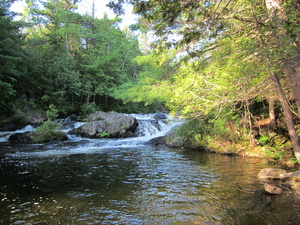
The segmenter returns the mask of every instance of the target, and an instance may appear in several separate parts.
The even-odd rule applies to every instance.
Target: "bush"
[[[271,141],[272,143],[272,141],[270,137],[268,136],[270,135],[264,134],[260,136],[258,141],[260,145],[264,145],[262,146],[267,145],[272,145]]]
[[[58,123],[53,121],[58,115],[58,111],[54,105],[52,103],[49,107],[49,110],[46,112],[48,119],[42,126],[38,127],[34,133],[33,137],[33,141],[38,143],[51,141],[54,140],[65,140],[66,138],[66,134],[61,131],[61,123]]]
[[[34,133],[33,140],[33,141],[38,143],[51,141],[54,140],[64,140],[66,139],[66,135],[60,130],[61,126],[61,124],[50,120],[49,118],[42,126],[38,127]]]

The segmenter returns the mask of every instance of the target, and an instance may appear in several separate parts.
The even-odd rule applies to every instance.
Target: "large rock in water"
[[[264,186],[265,191],[270,194],[273,194],[278,195],[283,193],[283,189],[279,187],[275,186],[271,184],[265,183]]]
[[[284,179],[285,177],[287,172],[285,170],[281,169],[270,168],[266,168],[264,169],[263,169],[259,172],[258,177],[261,179]]]
[[[97,111],[98,112],[91,113],[88,117],[88,122],[78,128],[72,130],[68,133],[83,137],[92,138],[123,138],[132,136],[136,129],[138,125],[136,118],[117,113],[108,113]]]
[[[31,131],[27,131],[29,132],[21,133],[16,133],[11,135],[8,139],[9,142],[17,143],[22,142],[28,142],[33,141],[33,139],[34,133]]]

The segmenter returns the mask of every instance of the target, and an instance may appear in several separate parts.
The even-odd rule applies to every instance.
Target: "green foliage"
[[[175,113],[179,112],[184,117],[201,119],[209,134],[204,136],[210,141],[217,138],[233,142],[243,137],[250,139],[252,124],[254,117],[250,108],[255,99],[275,98],[271,78],[274,74],[283,79],[283,62],[298,54],[299,50],[298,44],[299,40],[299,5],[297,1],[281,1],[277,3],[282,7],[275,13],[266,7],[266,1],[188,1],[186,2],[149,0],[140,5],[140,1],[130,1],[134,6],[134,12],[141,15],[143,24],[147,24],[157,35],[159,40],[154,44],[162,59],[165,53],[171,49],[182,50],[184,64],[171,76],[157,76],[156,71],[165,65],[158,59],[156,64],[134,83],[126,84],[125,89],[129,90],[128,94],[116,93],[124,99],[134,101],[145,101],[149,102],[158,98],[151,93],[153,89],[159,96],[160,91],[167,93],[163,99],[166,105]],[[233,108],[240,104],[239,123],[222,114],[223,108]],[[262,136],[260,140],[261,144],[270,145],[272,141],[266,136]],[[123,1],[118,1],[119,4],[110,3],[111,7],[118,11]],[[203,136],[196,133],[192,139],[196,140],[205,140]],[[133,95],[140,90],[144,93]],[[178,59],[182,55],[178,55],[174,59]],[[289,94],[290,86],[286,86]],[[284,79],[282,84],[286,85]]]
[[[183,138],[185,145],[195,148],[200,147],[205,147],[213,149],[215,148],[215,142],[224,143],[230,143],[233,145],[244,141],[249,139],[249,133],[244,131],[241,126],[241,119],[239,115],[224,109],[218,117],[214,114],[208,115],[202,119],[192,119],[190,120],[180,127],[178,129],[177,133]]]
[[[13,15],[8,11],[9,5],[0,3],[0,64],[0,90],[2,94],[0,98],[0,110],[7,110],[13,107],[13,100],[24,99],[32,101],[43,109],[46,105],[55,104],[61,113],[67,113],[84,110],[86,114],[90,109],[89,104],[98,105],[96,108],[111,109],[116,101],[112,94],[121,85],[135,78],[139,70],[137,63],[131,59],[141,54],[137,37],[126,30],[122,31],[116,26],[120,22],[119,18],[109,19],[106,14],[101,20],[88,15],[82,15],[76,12],[78,1],[28,0],[24,13],[24,20],[28,21],[26,29],[20,30],[23,25],[20,21],[13,21]]]
[[[61,123],[56,123],[58,122],[53,121],[58,115],[58,110],[52,103],[49,107],[49,111],[48,109],[46,113],[48,119],[47,121],[43,123],[43,125],[37,128],[34,132],[33,141],[38,143],[45,142],[53,140],[59,140],[63,138],[64,136],[60,129],[61,127]]]
[[[59,140],[61,139],[63,135],[61,131],[60,132],[61,124],[59,123],[57,123],[49,119],[43,124],[43,125],[37,128],[34,132],[33,141],[39,143],[45,142],[53,140]]]
[[[9,6],[8,1],[0,2],[0,93],[1,91],[0,100],[0,111],[10,111],[13,106],[13,101],[15,98],[18,91],[21,86],[18,86],[18,80],[22,78],[26,70],[24,67],[24,62],[26,59],[26,51],[22,48],[23,38],[19,31],[23,26],[22,22],[13,21],[14,14],[9,11]]]
[[[171,51],[167,53],[158,53],[141,56],[136,57],[134,60],[142,69],[135,79],[121,85],[118,89],[114,91],[113,95],[115,98],[122,99],[125,103],[130,102],[137,102],[142,103],[146,106],[153,104],[163,104],[167,102],[171,95],[172,89],[171,83],[174,71],[174,66],[176,65],[176,61],[173,59],[174,55],[174,51]]]
[[[269,147],[264,149],[264,152],[269,159],[270,163],[278,163],[283,164],[288,160],[292,159],[292,162],[295,163],[296,161],[296,160],[293,156],[293,151],[285,149],[286,148],[281,148],[277,149],[275,148],[271,148]]]
[[[104,133],[100,133],[99,136],[102,138],[109,137],[110,135],[110,133],[102,132]]]
[[[91,113],[97,111],[98,109],[95,103],[90,103],[87,105],[83,105],[81,108],[81,110],[85,116],[86,116]]]
[[[47,118],[50,120],[53,120],[58,117],[58,109],[54,106],[56,105],[52,104],[49,106],[49,110],[46,111]]]
[[[271,146],[273,144],[272,141],[272,139],[268,136],[270,135],[264,134],[260,136],[258,142],[262,145],[264,146],[265,145]]]

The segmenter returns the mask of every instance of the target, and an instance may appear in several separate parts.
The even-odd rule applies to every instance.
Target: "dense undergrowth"
[[[184,146],[193,149],[203,149],[207,151],[225,154],[262,157],[267,158],[270,163],[277,164],[283,164],[292,167],[297,163],[287,129],[283,120],[285,119],[282,117],[277,118],[275,126],[271,126],[269,118],[260,117],[256,116],[251,118],[251,124],[240,115],[229,112],[217,117],[213,118],[213,115],[198,119],[195,118],[187,120],[187,122],[177,129],[177,135],[183,138]]]

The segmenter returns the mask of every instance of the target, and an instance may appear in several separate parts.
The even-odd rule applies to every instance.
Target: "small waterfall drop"
[[[23,128],[19,130],[13,131],[4,131],[0,132],[0,142],[4,142],[8,141],[8,139],[12,134],[19,133],[24,133],[29,131],[33,131],[36,129],[33,126],[29,125],[28,125]]]
[[[41,146],[37,151],[29,152],[17,152],[11,156],[17,157],[24,156],[37,156],[41,157],[57,155],[85,154],[91,154],[108,150],[108,149],[121,148],[130,148],[141,147],[147,145],[150,140],[157,137],[164,136],[174,128],[182,123],[182,121],[174,119],[170,116],[168,114],[164,114],[164,117],[158,118],[154,116],[157,114],[127,114],[136,118],[138,122],[138,126],[136,131],[134,137],[124,138],[108,138],[94,139],[84,138],[73,135],[68,135],[68,140],[63,142],[63,144],[56,143],[36,144],[36,146]],[[66,123],[61,130],[67,133],[71,128],[77,127],[83,124],[79,122],[69,121],[71,125],[70,128]],[[25,130],[30,128],[28,126]]]

